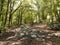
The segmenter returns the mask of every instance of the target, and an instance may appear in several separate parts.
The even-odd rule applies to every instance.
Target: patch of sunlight
[[[34,20],[34,24],[36,21],[37,20]]]
[[[20,2],[21,1],[16,1],[16,3],[14,7],[14,10],[19,6]]]
[[[57,10],[60,10],[60,7],[57,7]]]
[[[37,2],[33,0],[33,2],[32,4],[31,1],[32,0],[27,1],[29,2],[29,4],[33,7],[30,9],[37,10],[37,8],[33,3],[35,3]]]
[[[50,16],[48,14],[47,19],[50,19]]]
[[[58,33],[52,33],[56,36],[60,36],[60,32],[56,32]]]
[[[31,2],[31,0],[28,0],[28,2]]]
[[[27,3],[28,3],[33,7],[30,9],[37,10],[38,10],[35,4],[33,4],[37,2],[34,0],[33,1],[33,3],[30,2],[33,0],[27,0],[26,4]],[[15,6],[14,5],[14,10],[18,7],[21,1],[17,0]],[[42,5],[40,0],[40,5],[41,7],[39,8],[43,7],[41,5]],[[22,0],[22,1],[23,1],[24,0]]]
[[[36,6],[32,4],[32,5],[33,8],[31,9],[38,10]]]

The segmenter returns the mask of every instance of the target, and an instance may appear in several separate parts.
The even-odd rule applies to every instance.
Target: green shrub
[[[7,27],[1,26],[0,25],[0,30],[1,32],[5,32],[9,29]]]
[[[60,23],[50,23],[49,26],[50,29],[56,29],[54,30],[60,29]]]

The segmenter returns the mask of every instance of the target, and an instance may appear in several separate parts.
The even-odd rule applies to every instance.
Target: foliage
[[[50,28],[56,30],[60,29],[60,23],[50,23],[49,26]]]
[[[9,29],[6,27],[5,27],[1,26],[0,29],[1,32],[5,32]]]
[[[59,17],[60,13],[60,0],[51,0],[53,1],[49,0],[44,1],[46,0],[3,0],[5,1],[1,0],[0,1],[0,20],[1,24],[0,27],[4,27],[3,28],[7,26],[9,26],[9,27],[14,25],[14,24],[18,26],[18,25],[25,24],[25,23],[28,24],[34,24],[35,22],[38,23],[48,23],[56,21],[56,22],[60,22],[59,18],[60,20],[60,15]],[[46,17],[50,16],[50,18],[49,19]]]

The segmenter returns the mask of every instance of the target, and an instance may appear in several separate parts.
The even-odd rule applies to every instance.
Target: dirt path
[[[14,38],[14,36],[15,32],[14,34],[15,30],[16,29],[12,30],[10,31],[12,32],[8,32],[5,36],[6,37],[2,36],[2,39],[0,36],[0,45],[60,45],[60,37],[54,37],[47,39],[40,38],[34,39],[30,40],[32,39],[28,40],[30,39],[18,39]],[[50,32],[57,32],[55,31],[49,30],[47,29],[47,25],[45,24],[40,24],[36,25],[33,25],[32,29],[33,28],[41,31]],[[5,40],[9,37],[13,37],[13,39],[7,40]],[[19,30],[21,28],[15,28]],[[60,31],[56,31],[59,32],[60,34]]]

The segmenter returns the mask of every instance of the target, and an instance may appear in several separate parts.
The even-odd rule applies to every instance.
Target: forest
[[[59,45],[60,43],[59,44],[60,40],[60,0],[0,0],[0,41],[1,45]],[[20,44],[16,43],[19,42],[24,43],[22,44],[18,43]],[[23,41],[21,41],[22,38]],[[5,44],[2,44],[3,43]]]

